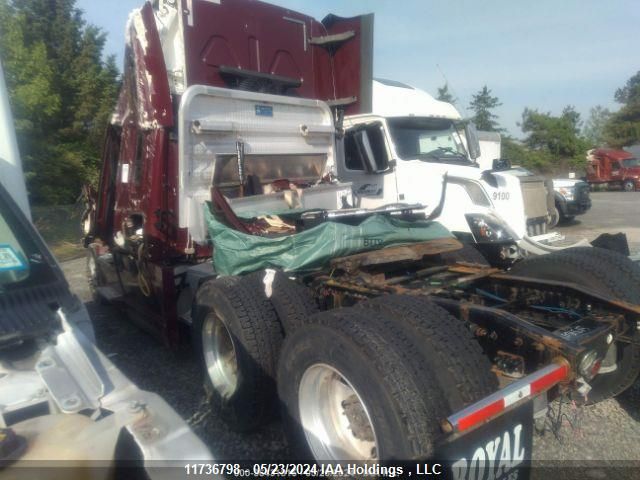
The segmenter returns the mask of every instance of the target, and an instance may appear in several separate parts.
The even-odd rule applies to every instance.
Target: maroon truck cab
[[[587,180],[589,184],[596,185],[603,185],[607,187],[620,187],[626,191],[634,191],[640,188],[640,161],[630,153],[623,150],[599,148],[589,152],[588,158],[587,175]]]
[[[179,173],[180,103],[190,87],[200,85],[323,100],[332,107],[337,117],[371,110],[373,14],[344,19],[330,14],[321,21],[294,11],[254,0],[162,0],[146,3],[131,14],[126,29],[125,65],[120,96],[106,134],[102,157],[103,164],[97,196],[91,200],[85,230],[85,245],[90,246],[90,257],[97,265],[97,286],[116,285],[115,290],[105,296],[128,304],[147,328],[173,344],[177,339],[176,319],[190,313],[176,310],[176,303],[186,288],[184,271],[211,258],[211,247],[207,242],[195,242],[180,213],[179,198],[182,186]]]

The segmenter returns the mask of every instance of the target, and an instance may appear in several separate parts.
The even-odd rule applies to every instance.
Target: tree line
[[[75,0],[0,0],[0,59],[3,65],[31,204],[71,204],[78,196],[83,182],[97,183],[101,147],[106,126],[117,99],[120,75],[113,56],[102,59],[106,35],[99,28],[87,24],[82,13],[75,5]]]
[[[539,172],[552,172],[570,169],[579,169],[585,164],[585,152],[593,147],[604,146],[619,148],[640,143],[640,71],[628,79],[625,85],[615,91],[614,98],[621,106],[618,111],[612,112],[598,105],[592,108],[586,121],[582,120],[579,112],[571,105],[567,105],[558,116],[530,108],[525,108],[518,125],[525,136],[521,142],[507,134],[499,124],[495,109],[502,105],[498,97],[485,85],[472,97],[468,108],[473,114],[469,120],[473,121],[479,130],[494,131],[502,134],[502,156],[509,159],[514,163]],[[446,83],[438,89],[437,99],[454,104],[458,101],[453,95]]]
[[[100,168],[100,154],[105,129],[116,102],[120,85],[120,75],[113,56],[103,57],[106,33],[84,20],[82,11],[76,7],[76,0],[0,0],[0,59],[3,63],[30,200],[34,205],[71,203],[76,199],[84,182],[96,185]],[[520,142],[505,134],[494,111],[502,103],[486,85],[472,97],[469,106],[478,129],[503,132],[503,155],[516,163],[538,171],[553,171],[565,166],[583,164],[585,150],[605,144],[616,148],[640,142],[640,71],[615,92],[615,98],[622,106],[616,113],[598,106],[593,108],[588,119],[584,123],[576,109],[568,105],[559,116],[528,108],[524,110],[519,125],[526,138]],[[438,98],[453,103],[457,102],[446,84],[438,90]]]

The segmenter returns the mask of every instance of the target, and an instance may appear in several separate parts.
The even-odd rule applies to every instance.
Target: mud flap
[[[630,252],[626,234],[622,233],[613,234],[603,233],[591,242],[591,246],[601,248],[620,253],[626,256],[630,256]]]
[[[533,439],[533,401],[529,401],[468,433],[447,439],[437,447],[435,459],[443,462],[448,472],[447,478],[458,480],[477,479],[516,480],[528,479],[530,471]]]

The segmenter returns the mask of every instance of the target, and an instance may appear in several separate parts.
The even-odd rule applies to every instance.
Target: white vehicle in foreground
[[[463,240],[474,242],[490,261],[502,261],[529,254],[542,254],[559,250],[552,242],[562,238],[557,234],[549,234],[550,202],[545,180],[523,169],[512,169],[508,162],[501,162],[499,158],[489,159],[489,148],[496,142],[489,138],[480,144],[474,129],[466,127],[464,134],[459,131],[461,116],[452,104],[436,100],[427,93],[401,83],[387,80],[373,80],[373,113],[345,117],[345,163],[338,165],[338,177],[344,181],[352,182],[361,207],[372,208],[392,203],[419,203],[436,206],[441,194],[444,174],[448,179],[445,204],[439,221]],[[486,150],[481,166],[477,161],[482,156],[478,145],[484,145]]]
[[[2,182],[0,186],[0,465],[2,478],[66,478],[74,475],[110,479],[126,459],[126,466],[145,469],[149,478],[172,478],[176,470],[162,468],[168,466],[183,468],[186,461],[211,461],[212,457],[208,449],[170,405],[157,394],[141,390],[122,373],[94,344],[94,330],[85,306],[71,291],[60,267],[29,219],[29,207],[4,82],[0,75],[0,131],[5,134],[0,140],[2,153],[9,161],[1,162]],[[136,472],[128,469],[120,472],[124,478]],[[65,468],[51,470],[51,465]]]

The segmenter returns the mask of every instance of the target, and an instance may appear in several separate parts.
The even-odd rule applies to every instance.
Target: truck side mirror
[[[508,170],[512,168],[512,165],[510,160],[505,158],[501,158],[497,159],[492,160],[492,171],[503,171]]]
[[[470,158],[474,160],[481,156],[480,146],[476,127],[474,123],[470,122],[465,125],[465,133],[468,151]]]

